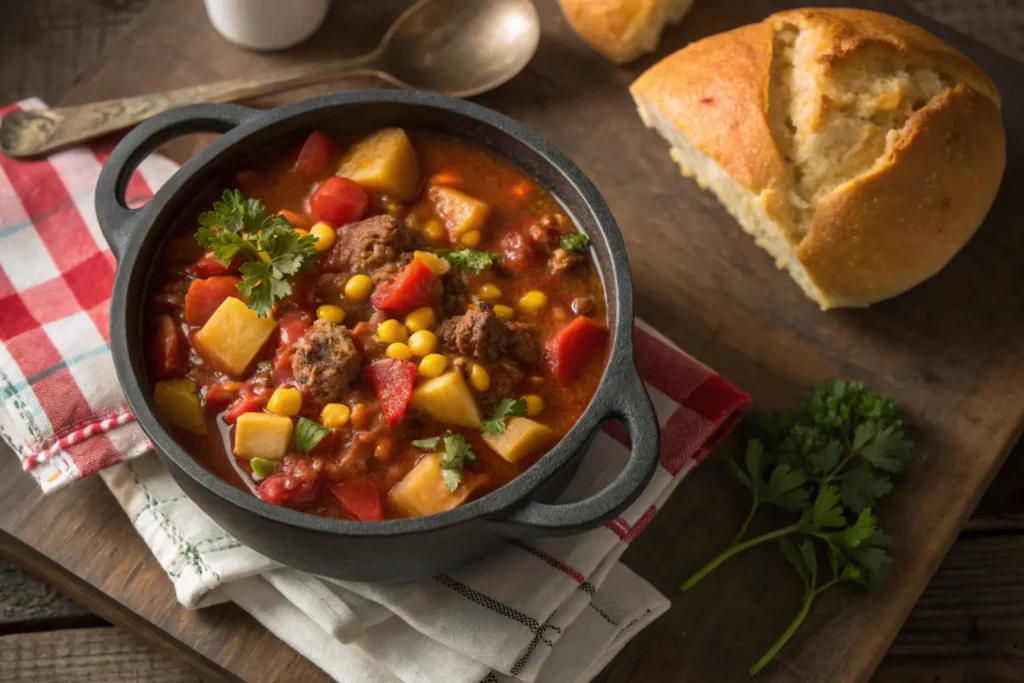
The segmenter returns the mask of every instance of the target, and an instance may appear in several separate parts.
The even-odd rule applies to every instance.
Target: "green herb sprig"
[[[796,570],[804,586],[804,597],[796,617],[764,655],[749,669],[754,676],[771,661],[805,621],[814,599],[835,585],[847,582],[873,588],[891,561],[891,540],[880,528],[871,507],[893,490],[892,478],[904,468],[911,454],[911,443],[904,438],[903,414],[895,403],[868,390],[863,384],[829,379],[810,392],[797,412],[771,414],[764,422],[760,437],[748,441],[743,466],[729,460],[732,472],[753,496],[748,516],[731,544],[679,587],[686,592],[725,561],[753,547],[771,541],[777,541],[784,556]],[[800,514],[793,524],[747,539],[747,532],[757,512],[764,504]],[[819,584],[818,549],[823,546],[829,561],[831,577]]]
[[[296,449],[301,452],[308,452],[313,450],[326,436],[330,430],[326,427],[314,421],[304,417],[299,417],[296,423],[293,436],[293,442]]]
[[[507,419],[512,416],[525,416],[527,411],[527,404],[524,398],[516,399],[505,398],[500,400],[495,407],[491,417],[483,420],[481,424],[481,431],[490,435],[495,436],[505,433]]]
[[[293,289],[285,278],[312,269],[318,257],[314,244],[318,238],[312,235],[300,235],[284,217],[268,213],[264,205],[257,200],[246,198],[237,190],[225,190],[220,201],[214,203],[213,209],[200,215],[196,240],[200,245],[211,249],[220,263],[227,265],[238,254],[247,261],[240,266],[242,278],[238,288],[248,307],[253,310],[262,318],[270,315],[275,301],[289,295]]]
[[[476,456],[469,444],[462,435],[448,432],[442,437],[434,437],[411,441],[412,445],[423,450],[434,450],[443,439],[444,451],[439,453],[440,466],[442,477],[446,487],[450,492],[454,492],[460,485],[463,479],[463,469],[466,464],[472,464],[476,462]]]
[[[434,251],[437,255],[447,260],[454,269],[465,270],[477,275],[493,265],[500,258],[498,254],[484,251],[477,251],[467,248],[455,251],[443,249]]]
[[[590,241],[586,234],[579,233],[565,235],[561,240],[561,247],[567,250],[578,253],[585,253],[589,247]]]

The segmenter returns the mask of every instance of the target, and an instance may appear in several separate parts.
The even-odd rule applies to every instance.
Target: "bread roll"
[[[630,86],[642,119],[670,142],[672,158],[703,188],[711,189],[735,218],[822,309],[866,306],[906,291],[941,269],[974,233],[994,200],[1006,163],[1005,134],[1000,114],[1001,98],[993,82],[973,62],[925,30],[888,15],[853,9],[805,9],[776,13],[764,21],[695,42],[652,67]]]
[[[662,32],[666,25],[680,21],[692,4],[694,0],[558,0],[563,12],[576,33],[594,49],[615,63],[624,63],[656,48]]]

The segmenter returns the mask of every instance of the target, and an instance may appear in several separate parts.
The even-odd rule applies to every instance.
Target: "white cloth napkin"
[[[574,537],[511,542],[485,559],[462,570],[413,583],[389,585],[330,581],[288,569],[239,544],[188,500],[153,453],[120,394],[108,349],[108,306],[114,262],[96,226],[93,191],[105,151],[79,147],[41,161],[18,163],[0,156],[0,425],[0,431],[44,490],[52,490],[98,471],[172,582],[183,606],[198,607],[231,600],[338,681],[378,683],[475,683],[519,680],[565,682],[590,680],[636,634],[670,606],[666,599],[617,560],[679,483],[745,410],[749,397],[641,324],[636,329],[637,364],[652,396],[662,427],[662,460],[648,487],[627,511],[602,527]],[[603,487],[621,470],[629,452],[619,429],[610,428],[599,434],[562,500],[579,499]],[[156,156],[145,160],[129,185],[129,195],[144,199],[175,171],[174,165]],[[43,103],[30,101],[16,106],[35,109]]]

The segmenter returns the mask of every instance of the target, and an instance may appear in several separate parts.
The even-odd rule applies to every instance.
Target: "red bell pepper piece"
[[[159,380],[170,379],[183,375],[188,370],[188,349],[184,334],[170,315],[163,314],[156,319],[156,327],[150,343],[149,351],[151,367],[155,378]]]
[[[235,255],[227,265],[222,264],[212,251],[206,251],[195,263],[186,269],[189,274],[199,278],[205,278],[227,274],[237,273],[241,265],[244,261],[244,257],[240,253]]]
[[[272,392],[271,388],[261,383],[245,382],[239,390],[236,398],[227,409],[223,417],[224,422],[229,425],[235,423],[240,415],[249,412],[261,411],[268,401]]]
[[[408,361],[390,358],[381,358],[374,361],[365,367],[364,374],[373,387],[388,425],[393,427],[401,421],[410,402],[417,373],[416,365]]]
[[[437,275],[418,259],[414,259],[405,268],[392,278],[378,286],[371,297],[371,302],[378,310],[396,313],[404,313],[430,304],[436,294],[439,281]]]
[[[221,275],[202,279],[194,280],[190,285],[185,298],[185,321],[191,326],[201,326],[205,324],[226,298],[239,296],[237,286],[240,281],[238,277],[227,275]]]
[[[368,477],[356,478],[358,479],[347,480],[331,487],[331,492],[343,509],[360,521],[378,521],[383,519],[383,508],[380,491],[372,479]]]
[[[334,141],[321,131],[316,130],[307,138],[300,151],[295,166],[296,172],[308,179],[313,179],[323,174],[328,168],[332,159],[339,153],[339,147]]]
[[[293,378],[292,366],[293,346],[304,334],[312,323],[312,316],[307,310],[288,314],[282,317],[279,323],[279,344],[274,356],[271,377],[274,384],[280,386]]]
[[[318,185],[309,198],[309,212],[315,221],[324,221],[336,227],[358,221],[365,215],[369,202],[369,198],[365,190],[359,185],[350,179],[337,177],[330,177]]]
[[[558,382],[563,385],[570,383],[579,377],[590,360],[603,347],[609,331],[602,325],[589,318],[580,316],[556,333],[547,343],[545,349],[545,356],[552,372]]]
[[[208,387],[205,394],[203,406],[207,412],[214,414],[221,412],[229,406],[235,399],[241,387],[241,383],[233,380],[228,380]]]

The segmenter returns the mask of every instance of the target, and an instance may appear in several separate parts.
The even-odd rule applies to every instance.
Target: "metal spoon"
[[[457,97],[470,97],[498,87],[520,72],[534,55],[540,39],[539,17],[531,0],[419,0],[393,23],[375,50],[364,56],[285,68],[249,78],[238,78],[165,92],[63,108],[12,112],[0,119],[0,150],[14,158],[34,156],[128,127],[171,108],[201,102],[225,102],[246,99],[299,86],[354,75],[372,75],[402,88],[431,90]]]

